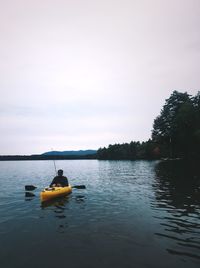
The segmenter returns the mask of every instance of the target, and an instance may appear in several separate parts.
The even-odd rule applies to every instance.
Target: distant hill
[[[56,160],[54,159],[60,160],[79,159],[96,159],[97,155],[97,150],[80,150],[76,151],[52,151],[46,152],[42,154],[28,155],[0,155],[0,161],[15,161],[34,160]]]
[[[52,151],[46,152],[40,155],[47,156],[79,156],[92,155],[97,153],[97,150],[80,150],[76,151]]]

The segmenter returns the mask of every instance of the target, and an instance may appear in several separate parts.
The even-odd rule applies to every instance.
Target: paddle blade
[[[86,189],[86,186],[84,185],[74,185],[76,186],[72,186],[72,188],[81,189]]]
[[[26,185],[25,188],[26,191],[32,191],[36,189],[38,187],[31,185]]]

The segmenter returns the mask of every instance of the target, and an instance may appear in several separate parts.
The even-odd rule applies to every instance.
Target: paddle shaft
[[[37,187],[33,185],[25,185],[25,190],[28,191],[32,191],[36,189]],[[75,185],[73,186],[72,187],[72,188],[79,189],[86,189],[86,186],[84,185]]]

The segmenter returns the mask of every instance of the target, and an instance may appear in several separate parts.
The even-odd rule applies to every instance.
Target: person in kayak
[[[50,187],[57,187],[55,186],[60,187],[64,187],[69,185],[67,177],[63,176],[63,170],[61,169],[58,170],[58,175],[55,177],[54,178],[50,185]]]

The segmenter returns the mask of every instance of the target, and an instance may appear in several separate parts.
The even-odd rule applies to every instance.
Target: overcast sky
[[[41,153],[53,149],[58,150],[95,149],[115,143],[129,142],[133,140],[145,140],[150,139],[153,121],[159,113],[166,99],[175,90],[196,95],[200,87],[200,0],[63,0],[0,0],[0,7],[0,123],[0,154],[24,154]]]

